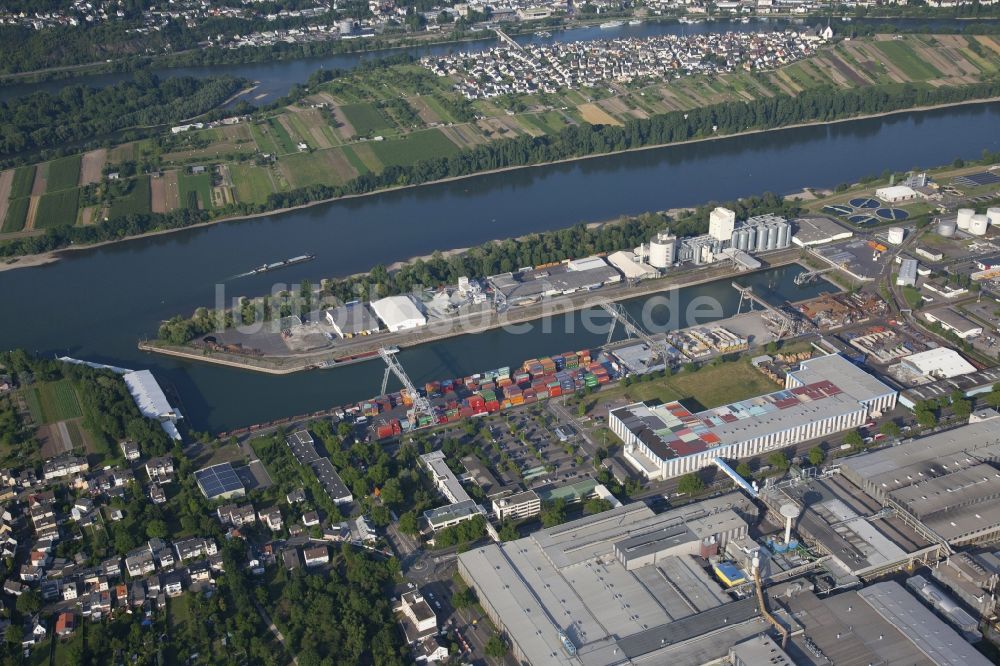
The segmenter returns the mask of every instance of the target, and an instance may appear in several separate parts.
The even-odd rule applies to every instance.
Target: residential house
[[[75,631],[76,625],[75,614],[67,611],[59,614],[56,622],[55,631],[58,636],[62,638],[70,635]]]
[[[173,597],[183,594],[183,576],[181,571],[171,571],[161,577],[161,583],[162,591],[167,595]]]
[[[280,531],[283,525],[281,511],[276,507],[272,507],[272,508],[260,511],[258,514],[259,519],[272,531]]]
[[[105,576],[116,577],[121,575],[121,559],[118,557],[114,557],[101,562],[101,570]]]
[[[82,517],[90,513],[94,510],[94,503],[91,499],[84,497],[76,500],[71,510],[71,516],[76,521],[80,521]]]
[[[146,546],[132,551],[126,555],[125,561],[126,569],[129,575],[134,578],[146,575],[155,571],[156,567],[152,553]]]
[[[319,525],[320,521],[319,513],[316,511],[311,511],[303,514],[302,521],[303,525],[307,527],[311,527]]]
[[[200,561],[192,564],[188,567],[187,571],[190,578],[193,582],[207,582],[211,580],[211,571],[207,561]]]
[[[419,590],[412,590],[402,594],[399,603],[394,609],[399,615],[400,622],[402,626],[408,643],[412,645],[437,631],[437,619],[433,610]]]
[[[236,527],[247,525],[252,525],[256,523],[256,514],[252,505],[248,505],[239,506],[232,504],[228,504],[218,508],[217,512],[220,522],[225,525],[232,525]]]
[[[19,572],[19,577],[22,582],[36,582],[40,580],[42,575],[42,570],[36,566],[28,565],[21,565]]]
[[[326,527],[323,531],[323,538],[328,541],[339,542],[351,540],[351,530],[348,522],[344,521],[343,522]]]
[[[146,462],[145,469],[150,481],[159,484],[164,484],[169,483],[173,480],[174,470],[173,457],[167,456],[153,458]]]
[[[14,596],[19,596],[28,588],[22,583],[12,579],[9,579],[4,582],[3,591]]]
[[[149,492],[150,500],[155,504],[161,504],[165,503],[167,499],[164,490],[158,485],[154,484],[150,486]]]
[[[137,460],[141,457],[141,452],[138,444],[130,440],[127,440],[120,442],[121,449],[126,460],[130,462]]]
[[[286,569],[290,571],[298,568],[301,564],[301,560],[298,549],[297,547],[291,547],[285,549],[282,553],[282,560]]]
[[[72,455],[65,455],[48,461],[43,464],[43,478],[47,481],[51,481],[71,477],[75,475],[83,473],[89,470],[89,464],[85,458]]]
[[[179,541],[174,544],[178,560],[182,562],[202,556],[215,554],[217,550],[214,540],[197,537]]]
[[[300,488],[291,492],[286,495],[286,501],[290,504],[302,503],[306,501],[306,495],[304,489]]]
[[[321,545],[310,548],[304,550],[303,553],[305,564],[307,566],[319,566],[327,564],[329,561],[329,553],[327,548],[325,545]]]
[[[63,600],[67,601],[76,599],[79,594],[79,584],[75,581],[63,583],[61,591]]]

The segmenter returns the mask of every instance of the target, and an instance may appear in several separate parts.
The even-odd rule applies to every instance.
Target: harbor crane
[[[800,286],[805,285],[810,283],[820,276],[835,269],[832,267],[828,267],[823,269],[805,271],[796,275],[793,281],[795,285]]]
[[[413,412],[415,416],[423,416],[433,417],[433,411],[429,400],[418,391],[395,356],[395,352],[389,350],[384,347],[379,347],[378,353],[387,366],[384,375],[380,395],[386,394],[388,380],[391,372],[400,381],[413,401]]]
[[[659,341],[655,339],[643,329],[631,317],[621,305],[614,302],[604,301],[597,304],[612,317],[606,344],[610,344],[618,322],[624,327],[629,337],[636,336],[645,342],[653,353],[655,358],[659,357],[666,365],[669,361],[669,354],[667,346],[664,341]]]
[[[737,315],[742,313],[742,308],[745,301],[749,303],[748,312],[752,310],[755,303],[761,306],[766,312],[765,316],[771,321],[777,330],[776,337],[779,341],[787,333],[794,333],[796,329],[796,322],[788,314],[773,306],[765,300],[754,293],[751,286],[744,286],[732,281],[732,285],[740,294],[740,299],[737,310]]]

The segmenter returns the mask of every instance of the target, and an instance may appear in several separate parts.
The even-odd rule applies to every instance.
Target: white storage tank
[[[778,248],[783,249],[789,247],[791,243],[791,227],[787,223],[779,226],[779,233]]]
[[[776,249],[777,245],[778,232],[776,226],[769,226],[767,230],[767,240],[766,249],[771,250]]]
[[[655,268],[664,269],[673,264],[676,244],[676,237],[668,232],[660,232],[650,241],[649,248],[649,264]]]
[[[1000,207],[991,207],[987,209],[986,215],[988,219],[991,226],[1000,226]]]
[[[972,216],[968,230],[970,234],[977,236],[982,236],[986,235],[989,223],[986,214],[977,214]]]
[[[937,230],[939,235],[945,237],[951,237],[955,235],[957,224],[956,220],[952,218],[939,220]]]
[[[957,228],[964,231],[968,230],[972,217],[975,213],[974,209],[966,208],[962,208],[957,211]]]
[[[899,227],[893,227],[888,229],[888,241],[890,244],[899,245],[903,243],[905,236],[905,232],[903,228]]]

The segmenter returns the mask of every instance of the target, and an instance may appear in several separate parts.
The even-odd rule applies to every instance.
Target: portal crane
[[[379,355],[386,364],[386,368],[382,383],[380,395],[385,395],[390,372],[401,382],[413,402],[412,410],[415,416],[423,415],[433,418],[433,411],[429,400],[418,391],[395,356],[395,352],[389,350],[382,346],[378,350]]]

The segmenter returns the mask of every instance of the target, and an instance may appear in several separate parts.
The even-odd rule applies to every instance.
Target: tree
[[[919,408],[915,411],[917,419],[919,425],[926,428],[930,428],[937,425],[937,418],[933,411],[926,409],[921,409]]]
[[[497,633],[494,633],[487,642],[485,647],[485,651],[488,656],[498,659],[505,657],[509,649],[508,645],[504,639]]]
[[[881,425],[880,432],[887,437],[892,438],[900,437],[901,431],[898,425],[893,421],[889,420]]]
[[[678,492],[686,494],[695,494],[703,490],[705,486],[704,482],[698,474],[692,472],[682,477],[678,483]]]
[[[584,514],[597,514],[608,510],[612,508],[611,502],[607,499],[594,497],[588,500],[584,505]]]
[[[768,464],[774,468],[783,471],[788,469],[789,465],[788,459],[785,453],[781,451],[771,453],[768,457]]]
[[[825,459],[825,454],[821,447],[816,446],[809,450],[808,455],[808,460],[813,466],[817,466],[821,464]]]
[[[155,519],[149,521],[146,526],[146,535],[150,538],[165,538],[169,532],[167,525],[163,520]]]
[[[414,535],[419,533],[419,521],[416,512],[411,510],[404,513],[399,517],[399,529],[406,534]]]
[[[498,533],[501,540],[503,542],[519,539],[519,534],[514,524],[509,521],[505,521],[502,525]]]
[[[846,435],[843,442],[855,449],[860,449],[864,444],[863,438],[857,430],[853,430]]]
[[[952,409],[955,415],[959,419],[967,419],[970,415],[972,411],[971,401],[964,399],[960,399],[958,400],[953,400],[952,405]]]
[[[746,480],[751,480],[752,475],[752,471],[749,464],[745,461],[741,461],[735,468],[736,473],[738,474]]]
[[[41,606],[41,599],[38,590],[29,590],[24,592],[18,597],[15,605],[18,612],[24,615],[32,615],[38,612]]]
[[[465,587],[454,592],[451,598],[451,604],[456,609],[466,608],[473,605],[477,600],[474,592],[470,587]]]
[[[543,527],[553,527],[566,521],[565,499],[559,498],[545,505],[541,513],[541,519]]]

